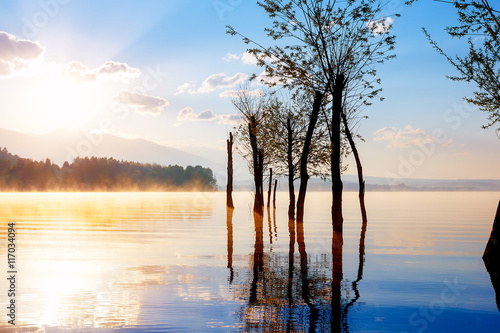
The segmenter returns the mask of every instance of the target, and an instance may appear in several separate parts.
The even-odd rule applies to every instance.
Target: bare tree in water
[[[280,84],[293,90],[300,88],[309,93],[313,100],[300,162],[300,185],[297,203],[297,220],[302,217],[309,175],[307,168],[310,147],[322,105],[327,101],[331,104],[329,121],[330,135],[330,156],[332,187],[332,222],[335,230],[342,230],[342,188],[341,173],[342,113],[347,112],[343,104],[347,95],[365,101],[377,96],[380,90],[374,87],[380,82],[376,75],[375,65],[393,57],[390,53],[394,47],[394,36],[390,34],[392,19],[381,17],[385,4],[377,0],[347,1],[343,2],[333,1],[291,0],[286,1],[268,0],[257,2],[268,14],[273,21],[272,26],[265,29],[269,37],[278,44],[265,46],[236,32],[232,27],[228,27],[228,33],[242,36],[244,42],[253,44],[254,48],[248,50],[266,70],[258,77],[271,86]],[[287,46],[280,46],[283,41]],[[344,125],[347,129],[349,124]]]

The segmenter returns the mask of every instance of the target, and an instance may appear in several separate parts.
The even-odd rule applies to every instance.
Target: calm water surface
[[[278,193],[277,208],[260,219],[251,213],[252,197],[249,193],[234,193],[235,211],[226,211],[224,193],[46,193],[0,194],[0,258],[3,275],[7,276],[7,222],[16,222],[17,268],[16,327],[7,324],[6,314],[0,317],[0,332],[113,332],[117,329],[127,332],[277,331],[410,332],[500,332],[500,315],[490,277],[480,259],[489,235],[500,194],[487,192],[449,193],[367,193],[368,225],[362,228],[356,193],[345,193],[343,248],[332,246],[329,193],[309,193],[306,200],[306,215],[302,224],[289,223],[287,216],[287,193]],[[6,310],[8,285],[5,278],[0,278],[0,307]]]

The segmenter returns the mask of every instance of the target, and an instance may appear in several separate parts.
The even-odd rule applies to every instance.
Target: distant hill
[[[36,160],[43,160],[47,158],[61,166],[65,161],[72,162],[75,157],[110,157],[118,160],[131,161],[142,163],[157,163],[163,165],[178,165],[184,167],[198,165],[211,168],[215,173],[225,169],[225,166],[205,158],[176,149],[142,139],[129,139],[107,134],[95,134],[66,130],[57,130],[44,135],[17,132],[4,129],[0,129],[0,147],[6,147],[13,154]]]
[[[211,169],[198,166],[187,166],[186,168],[176,165],[163,166],[156,164],[147,164],[117,160],[112,158],[97,157],[85,158],[76,157],[72,163],[64,162],[61,168],[47,159],[43,162],[11,155],[5,147],[0,149],[0,191],[213,191],[217,189],[216,182]]]

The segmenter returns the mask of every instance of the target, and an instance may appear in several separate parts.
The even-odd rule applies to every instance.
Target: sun
[[[99,107],[100,96],[95,85],[91,83],[80,82],[80,81],[59,76],[51,76],[42,81],[36,88],[34,92],[33,104],[36,115],[36,119],[40,121],[38,125],[47,130],[62,128],[79,129],[88,123]]]

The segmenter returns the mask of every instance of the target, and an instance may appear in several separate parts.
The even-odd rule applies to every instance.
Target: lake
[[[224,193],[0,193],[0,253],[3,275],[0,281],[2,315],[0,322],[0,332],[134,332],[266,331],[419,332],[499,332],[500,314],[491,280],[481,258],[490,233],[500,193],[485,192],[367,192],[366,197],[368,224],[363,229],[356,192],[344,193],[344,222],[343,247],[333,247],[329,193],[311,192],[307,194],[304,223],[289,223],[287,215],[287,193],[278,191],[277,208],[266,211],[262,219],[252,214],[252,195],[247,192],[234,193],[235,210],[226,211]],[[7,238],[9,222],[16,222],[16,327],[7,323],[8,289]]]

